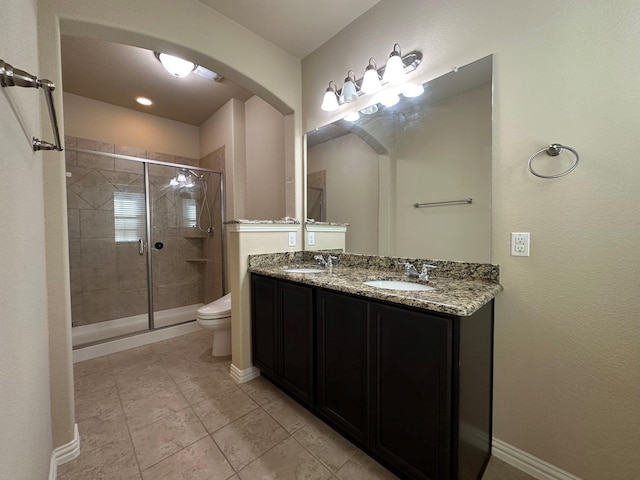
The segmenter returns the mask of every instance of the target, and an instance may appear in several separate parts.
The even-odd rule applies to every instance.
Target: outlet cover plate
[[[289,232],[288,239],[288,246],[292,247],[296,246],[296,232]]]
[[[309,247],[310,246],[314,246],[315,244],[315,232],[307,232],[307,238]]]
[[[511,256],[521,256],[530,257],[530,232],[511,232]]]

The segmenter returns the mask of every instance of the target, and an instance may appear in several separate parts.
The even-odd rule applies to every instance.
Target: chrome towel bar
[[[32,138],[32,145],[33,151],[46,150],[53,150],[62,151],[63,148],[61,144],[57,120],[53,100],[52,93],[55,89],[55,84],[49,80],[45,79],[40,79],[35,76],[24,71],[16,68],[0,59],[0,86],[5,87],[17,86],[31,88],[42,88],[44,92],[46,100],[53,132],[55,144],[41,140],[35,137]]]
[[[419,203],[415,203],[413,206],[416,208],[443,206],[455,205],[464,204],[469,204],[473,203],[472,198],[466,198],[466,199],[446,201],[436,202]]]

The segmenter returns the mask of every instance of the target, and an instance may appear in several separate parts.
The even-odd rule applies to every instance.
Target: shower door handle
[[[139,239],[139,255],[144,255],[145,248],[144,243],[142,239]]]

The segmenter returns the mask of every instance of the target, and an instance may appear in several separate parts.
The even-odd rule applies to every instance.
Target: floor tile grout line
[[[118,393],[118,397],[123,414],[125,418],[125,424],[129,435],[129,439],[133,455],[136,462],[137,469],[141,479],[143,479],[142,470],[140,467],[140,464],[133,439],[132,433],[124,411],[124,407],[122,399],[120,392],[120,389],[116,381],[116,388]]]
[[[231,476],[227,477],[230,478],[234,476],[235,475],[239,474],[239,470],[236,469],[230,460],[221,447],[213,437],[213,433],[210,433],[209,436],[211,438],[215,445],[223,456],[233,471],[234,472]]]
[[[196,443],[200,441],[208,436],[210,436],[206,430],[205,428],[205,435],[197,439],[185,446],[163,458],[154,463],[150,465],[140,472],[140,473],[148,471],[151,468],[185,450]]]
[[[341,468],[350,460],[353,455],[348,458],[344,463],[337,468],[335,473],[332,468],[321,459],[304,445],[292,434],[291,435],[298,444],[311,455],[323,466],[331,473],[332,477],[337,477],[337,471]]]

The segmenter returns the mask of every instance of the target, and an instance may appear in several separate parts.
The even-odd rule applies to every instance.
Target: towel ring
[[[528,163],[528,168],[531,173],[536,176],[542,178],[549,179],[558,178],[566,175],[573,171],[578,165],[579,161],[579,155],[576,150],[570,147],[564,145],[558,144],[552,144],[548,147],[546,147],[536,152],[529,158]],[[575,161],[571,167],[565,171],[561,173],[553,175],[543,175],[536,172],[532,167],[532,162],[535,157],[541,153],[545,152],[551,157],[557,156],[561,153],[562,149],[566,149],[573,153],[575,157]]]

